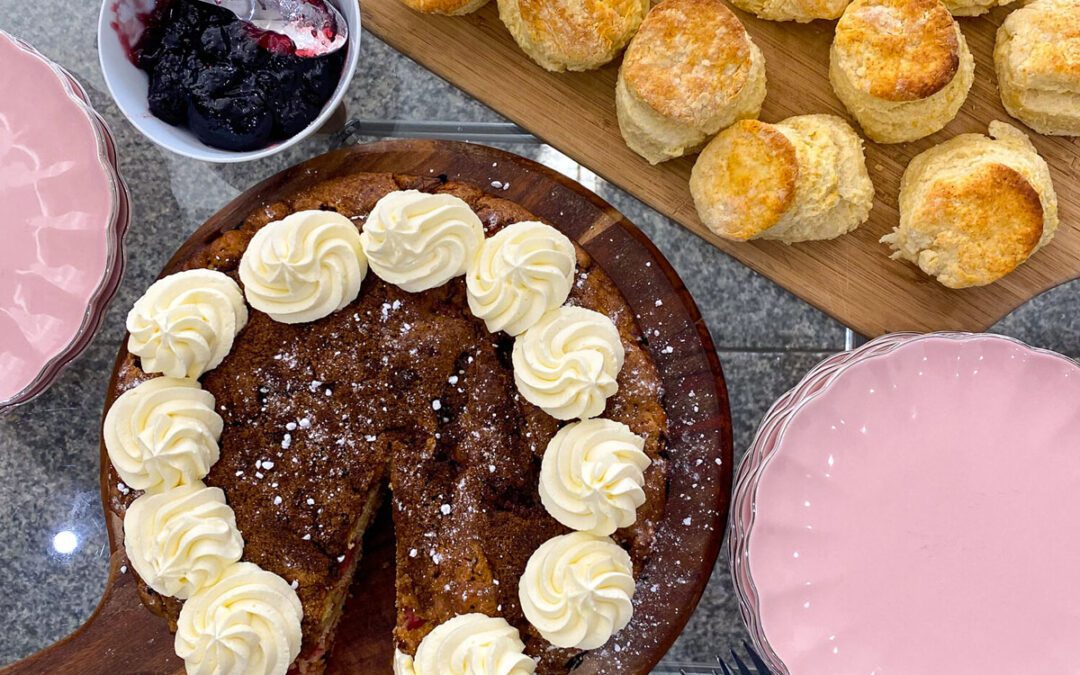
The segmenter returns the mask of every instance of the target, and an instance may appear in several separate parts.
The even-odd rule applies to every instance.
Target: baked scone
[[[988,12],[998,6],[1005,6],[1017,0],[943,0],[944,4],[954,16],[979,16]]]
[[[402,0],[403,4],[418,12],[424,13],[457,16],[468,14],[478,10],[487,4],[488,0]]]
[[[554,72],[591,70],[610,62],[621,52],[639,28],[649,9],[649,0],[498,0],[499,16],[518,44],[529,57],[546,69]]]
[[[866,168],[861,139],[849,125],[833,115],[815,114],[793,117],[776,124],[769,124],[755,120],[742,120],[719,134],[703,151],[693,168],[690,183],[691,192],[701,220],[714,232],[724,238],[739,241],[762,238],[791,243],[835,238],[856,228],[866,220],[872,206],[874,190]]]
[[[846,10],[837,24],[830,54],[830,79],[836,94],[859,123],[867,137],[882,144],[917,140],[941,129],[959,112],[973,80],[974,61],[958,24],[940,0],[855,0]]]
[[[762,19],[777,21],[793,21],[804,23],[819,19],[834,20],[842,15],[850,0],[732,0],[732,4],[740,9],[751,13]]]
[[[619,73],[616,89],[617,114],[621,132],[629,147],[654,164],[697,151],[710,137],[739,119],[758,117],[766,92],[765,58],[736,16],[719,0],[665,0],[651,10],[627,49]]]
[[[994,56],[1002,102],[1009,113],[1041,134],[1080,136],[1080,0],[1038,0],[1010,14],[997,32]]]
[[[979,134],[963,134],[923,152],[913,159],[903,175],[899,197],[900,225],[880,240],[894,248],[893,258],[909,260],[947,287],[958,288],[987,285],[1005,276],[1051,240],[1058,225],[1057,202],[1047,165],[1022,131],[996,120],[989,125],[990,138]]]

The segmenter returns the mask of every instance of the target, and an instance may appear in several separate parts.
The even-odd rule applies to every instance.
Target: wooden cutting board
[[[996,29],[1009,11],[1002,7],[985,17],[959,20],[976,60],[976,81],[959,116],[943,131],[912,144],[866,146],[867,164],[878,194],[869,222],[852,234],[833,241],[789,246],[777,243],[729,243],[711,234],[697,218],[687,185],[693,159],[683,158],[654,168],[624,146],[616,121],[613,92],[618,63],[594,72],[550,74],[525,57],[501,23],[494,2],[466,18],[419,15],[395,0],[362,0],[364,26],[386,42],[696,234],[867,337],[900,330],[983,330],[1025,301],[1051,287],[1080,276],[1080,139],[1040,137],[1009,117],[1000,103],[991,55]],[[1032,140],[1049,163],[1059,199],[1061,227],[1053,243],[1012,274],[989,287],[956,291],[943,288],[908,264],[889,260],[888,249],[877,241],[898,223],[897,199],[900,177],[912,156],[961,132],[986,133],[990,120],[1009,121],[1032,133]],[[834,23],[821,21],[806,25],[763,21],[736,11],[767,58],[768,95],[760,118],[773,122],[797,114],[832,112],[851,120],[828,84],[827,68]]]
[[[632,623],[604,648],[587,653],[573,672],[577,675],[645,675],[670,648],[690,617],[707,584],[720,550],[730,499],[732,464],[731,419],[726,388],[716,352],[703,319],[678,275],[642,232],[604,201],[573,181],[533,162],[502,151],[481,146],[435,141],[391,141],[351,147],[310,160],[257,184],[218,212],[186,241],[162,272],[169,275],[194,251],[241,224],[248,213],[285,198],[315,182],[364,171],[433,175],[472,183],[519,204],[576,240],[615,283],[633,310],[663,381],[668,419],[669,497],[650,559],[638,575],[637,606]],[[143,608],[122,545],[122,522],[111,507],[107,453],[101,446],[102,492],[112,560],[105,595],[91,619],[71,636],[49,648],[0,671],[0,675],[182,675],[183,663],[173,654],[173,640],[164,621]],[[385,508],[365,535],[363,556],[329,664],[328,675],[388,674],[393,655],[392,630],[395,622],[394,543],[389,508]],[[504,190],[490,187],[494,166],[510,186]],[[116,369],[108,391],[115,391]],[[121,345],[118,365],[127,352]]]

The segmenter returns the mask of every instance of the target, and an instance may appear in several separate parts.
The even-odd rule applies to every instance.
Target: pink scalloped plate
[[[995,335],[935,334],[869,345],[814,372],[768,415],[736,492],[753,503],[738,516],[732,544],[737,590],[755,640],[778,670],[795,675],[1077,672],[1076,637],[1080,631],[1080,495],[1080,367],[1068,358]]]
[[[103,119],[92,108],[85,93],[71,75],[20,40],[0,30],[0,203],[4,206],[0,221],[0,348],[0,413],[43,392],[62,369],[89,344],[123,275],[123,237],[130,219],[128,193],[116,167],[115,145]]]

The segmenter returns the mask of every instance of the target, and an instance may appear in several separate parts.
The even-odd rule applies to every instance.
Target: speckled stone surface
[[[88,89],[96,108],[106,116],[118,143],[121,167],[130,187],[136,209],[127,242],[131,255],[125,280],[94,343],[42,397],[0,419],[0,564],[0,665],[21,658],[67,635],[89,616],[102,592],[107,568],[107,546],[98,493],[98,431],[106,380],[122,336],[124,314],[180,242],[221,206],[252,183],[331,147],[330,138],[318,136],[279,156],[240,166],[213,166],[173,156],[146,141],[121,116],[106,91],[97,61],[96,42],[97,2],[0,0],[0,28],[28,41],[72,71]],[[845,347],[843,327],[549,148],[534,145],[509,147],[562,171],[598,192],[647,232],[674,265],[697,300],[718,347],[731,393],[737,455],[747,448],[758,420],[771,403],[825,355]],[[361,118],[464,121],[500,121],[501,117],[371,36],[365,34],[360,68],[347,97],[349,115]],[[724,560],[720,561],[705,597],[669,657],[678,662],[709,661],[745,638]],[[1063,286],[1027,304],[994,329],[1073,356],[1080,355],[1080,285]],[[54,546],[74,543],[71,553],[59,553]]]

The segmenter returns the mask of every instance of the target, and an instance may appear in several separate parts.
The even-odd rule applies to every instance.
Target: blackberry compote
[[[283,36],[261,31],[224,9],[193,0],[161,0],[147,20],[146,29],[133,54],[137,66],[149,74],[148,104],[153,115],[172,125],[188,127],[204,144],[229,151],[246,151],[266,147],[273,142],[294,136],[313,121],[336,89],[344,64],[345,48],[320,57],[297,57],[293,43]]]

